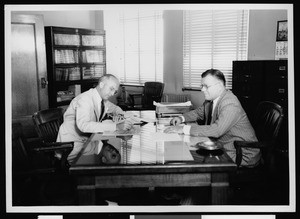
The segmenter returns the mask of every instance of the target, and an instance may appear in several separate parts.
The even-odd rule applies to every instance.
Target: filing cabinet
[[[279,143],[280,147],[287,148],[288,142],[288,69],[287,60],[252,60],[248,61],[233,61],[233,80],[232,91],[239,99],[251,122],[253,119],[256,107],[260,101],[271,101],[277,103],[283,107],[284,113],[284,120],[279,135]]]

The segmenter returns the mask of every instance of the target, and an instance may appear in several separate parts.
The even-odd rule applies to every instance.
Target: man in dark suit
[[[257,141],[255,132],[247,116],[238,99],[230,90],[226,90],[225,83],[226,83],[224,75],[221,71],[214,69],[210,69],[201,74],[202,80],[201,89],[204,93],[205,97],[205,101],[203,105],[192,111],[186,113],[182,116],[173,118],[171,121],[171,126],[164,131],[167,133],[175,132],[188,135],[199,136],[204,136],[213,138],[223,145],[228,155],[235,161],[236,157],[236,152],[234,146],[234,141],[238,140],[245,141]],[[255,166],[259,163],[261,156],[260,149],[249,149],[243,148],[243,156],[241,165],[250,167]],[[183,126],[178,124],[182,123],[189,123]],[[198,123],[189,124],[190,122],[194,122],[197,121]],[[204,124],[199,125],[202,120]]]

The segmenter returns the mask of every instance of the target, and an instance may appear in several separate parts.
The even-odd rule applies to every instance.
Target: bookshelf
[[[76,28],[49,26],[45,26],[45,37],[47,57],[48,88],[49,106],[51,108],[68,105],[73,98],[80,93],[85,91],[97,85],[99,77],[106,74],[106,51],[105,30],[97,30]]]

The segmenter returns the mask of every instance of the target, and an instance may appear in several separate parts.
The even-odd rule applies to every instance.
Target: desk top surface
[[[156,122],[150,122],[137,127],[140,130],[138,134],[127,136],[104,136],[101,134],[92,134],[78,155],[72,163],[70,169],[70,174],[83,174],[92,173],[111,174],[116,173],[120,174],[141,173],[158,173],[199,172],[234,171],[236,166],[223,149],[215,150],[211,151],[207,150],[202,150],[194,146],[204,138],[196,137],[180,135],[174,138],[164,140],[158,139],[161,137],[158,133],[162,132],[158,127],[163,127],[158,125],[161,122],[157,120]],[[101,150],[103,140],[117,149],[120,157],[118,163],[112,164],[105,164],[101,161],[102,157]],[[143,111],[139,112],[133,112],[138,116],[145,118],[155,119],[155,111]]]

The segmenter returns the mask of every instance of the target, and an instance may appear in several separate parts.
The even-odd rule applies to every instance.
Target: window
[[[186,88],[199,88],[201,81],[201,74],[208,69],[212,68],[221,70],[224,74],[226,79],[226,87],[231,90],[232,86],[232,60],[247,60],[248,36],[248,10],[194,10],[196,11],[189,10],[184,12],[183,21],[184,25],[183,34],[183,86]]]
[[[143,84],[147,81],[158,81],[163,82],[163,28],[162,11],[156,11],[148,10],[144,11],[134,10],[125,10],[121,12],[110,13],[110,12],[104,13],[104,22],[107,39],[107,72],[117,75],[122,83],[129,84]]]

